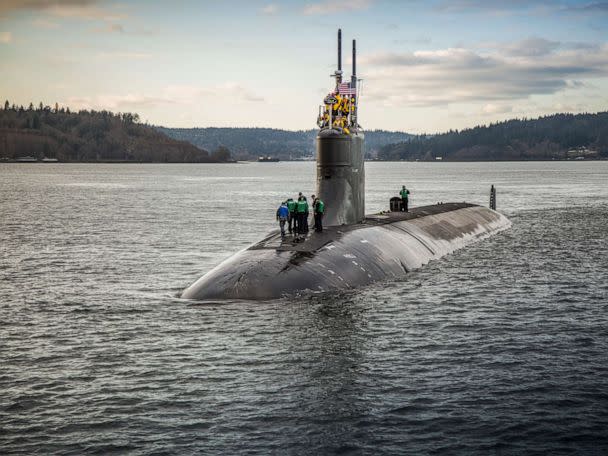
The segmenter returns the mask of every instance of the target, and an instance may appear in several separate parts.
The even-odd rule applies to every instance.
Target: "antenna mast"
[[[337,47],[338,55],[338,64],[337,69],[333,76],[336,78],[336,89],[338,84],[342,82],[342,40],[341,29],[338,29],[338,44],[337,42],[338,49]]]
[[[356,40],[352,39],[352,68],[351,83],[350,85],[351,89],[357,89],[356,64]],[[357,112],[358,98],[359,94],[355,92],[354,99],[354,105],[353,110],[351,114],[351,126],[357,127]]]

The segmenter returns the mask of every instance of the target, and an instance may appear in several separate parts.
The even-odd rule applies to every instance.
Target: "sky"
[[[336,67],[336,32],[342,27],[344,70],[350,76],[350,42],[357,39],[357,74],[362,80],[359,120],[365,129],[384,129],[420,133],[434,133],[515,118],[532,118],[559,112],[596,112],[608,109],[608,1],[486,0],[383,0],[269,1],[41,0],[0,0],[0,98],[19,105],[59,103],[72,109],[105,109],[117,112],[138,112],[143,122],[172,127],[267,127],[297,130],[316,128],[318,106],[333,87],[331,75]]]

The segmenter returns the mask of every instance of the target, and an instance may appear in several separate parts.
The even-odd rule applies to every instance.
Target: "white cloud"
[[[39,19],[34,20],[30,23],[34,26],[38,28],[51,30],[56,29],[57,29],[61,26],[58,23],[44,19],[39,18]]]
[[[0,43],[5,44],[12,42],[12,33],[10,32],[0,32]]]
[[[491,103],[485,104],[482,109],[482,113],[492,115],[497,114],[501,114],[513,112],[513,107],[509,105],[505,105]]]
[[[451,12],[469,12],[480,13],[487,12],[495,14],[503,14],[521,10],[534,10],[543,11],[561,8],[558,2],[551,0],[511,0],[507,2],[503,0],[445,0],[437,6],[438,11]]]
[[[121,34],[125,33],[125,29],[123,25],[116,23],[109,23],[99,27],[95,28],[93,31],[101,33],[117,33]]]
[[[40,11],[56,17],[92,20],[114,21],[128,17],[119,7],[113,5],[109,8],[103,8],[97,5],[107,2],[99,0],[2,0],[0,3],[0,17],[6,16],[12,13],[24,10],[36,11]]]
[[[114,21],[124,19],[128,16],[121,12],[108,10],[100,8],[94,5],[71,5],[57,4],[47,8],[48,13],[56,17],[67,18],[91,20],[95,20]]]
[[[119,110],[135,110],[166,105],[196,105],[206,101],[230,100],[231,104],[263,102],[264,99],[238,83],[229,82],[219,85],[206,87],[179,85],[167,86],[157,94],[153,95],[140,93],[114,94],[105,94],[94,97],[70,97],[59,104],[64,104],[74,109]]]
[[[369,8],[372,2],[371,0],[330,0],[322,2],[309,4],[305,6],[302,12],[306,15],[323,15],[362,10]]]
[[[576,90],[585,84],[585,79],[608,77],[608,45],[575,50],[571,49],[555,50],[552,44],[538,42],[535,52],[505,51],[484,54],[461,48],[455,48],[407,53],[389,53],[364,56],[360,59],[362,72],[366,80],[366,91],[365,96],[389,106],[433,106],[464,102],[484,102],[488,107],[486,113],[497,109],[495,102],[501,100],[525,99],[533,95],[550,95],[567,90]],[[520,49],[516,42],[510,49]]]
[[[182,103],[191,103],[196,101],[197,99],[209,97],[230,99],[230,102],[260,102],[265,100],[262,97],[257,95],[249,89],[236,82],[227,82],[219,85],[207,87],[180,85],[172,85],[165,88],[165,96],[169,99],[176,100]]]
[[[508,1],[502,0],[443,0],[434,8],[440,12],[453,13],[488,14],[499,16],[510,15],[524,12],[528,14],[531,13],[538,15],[546,16],[550,14],[566,14],[571,16],[572,13],[589,16],[608,13],[608,1],[566,2],[568,1],[544,0],[512,0]]]
[[[261,12],[266,15],[274,15],[278,13],[279,11],[279,6],[275,4],[268,4],[261,9]]]
[[[161,97],[157,97],[140,94],[127,94],[125,95],[101,95],[94,97],[70,97],[60,104],[64,104],[74,109],[118,110],[129,109],[137,109],[145,107],[151,107],[171,103],[171,101]]]
[[[547,40],[542,38],[534,37],[516,42],[505,48],[508,54],[514,56],[525,56],[529,57],[542,56],[552,53],[560,46],[559,42]]]
[[[100,58],[105,59],[121,59],[140,60],[144,60],[152,58],[152,54],[147,53],[127,52],[101,52],[96,55]]]

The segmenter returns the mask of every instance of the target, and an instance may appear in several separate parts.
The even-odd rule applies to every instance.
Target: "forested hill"
[[[114,113],[107,111],[86,111],[72,112],[68,109],[57,106],[53,108],[41,104],[35,108],[31,103],[28,108],[12,106],[7,101],[0,111],[0,159],[14,159],[26,156],[37,158],[55,158],[61,161],[123,161],[146,162],[216,162],[230,160],[230,155],[224,148],[211,154],[187,142],[176,140],[168,137],[154,128],[140,123],[138,115],[129,113]]]
[[[270,156],[279,158],[283,160],[309,158],[314,157],[315,151],[315,138],[318,130],[289,131],[285,130],[265,128],[171,128],[157,127],[160,131],[176,139],[190,142],[196,146],[211,150],[221,146],[227,147],[236,159],[252,159],[262,156]],[[374,131],[365,131],[367,155],[374,157],[379,149],[384,145],[407,140],[411,135],[405,133],[376,130]]]
[[[384,146],[378,154],[378,158],[384,160],[434,160],[440,157],[444,160],[472,161],[477,160],[537,160],[595,158],[608,158],[608,111],[594,114],[557,114],[536,119],[512,120],[460,131],[453,131],[432,136],[416,136],[407,141]]]

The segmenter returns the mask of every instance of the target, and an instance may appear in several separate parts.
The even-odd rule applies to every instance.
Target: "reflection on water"
[[[292,330],[286,333],[286,343],[289,353],[298,354],[305,348],[307,354],[306,359],[299,359],[290,368],[297,385],[297,393],[293,399],[295,408],[313,420],[315,428],[311,429],[306,425],[299,424],[294,420],[293,425],[300,428],[302,437],[292,442],[292,448],[296,451],[306,447],[313,447],[323,451],[330,449],[348,449],[362,435],[360,430],[352,426],[353,421],[369,412],[367,405],[359,399],[367,395],[359,381],[362,371],[368,369],[367,349],[368,339],[364,330],[366,309],[347,296],[333,295],[330,299],[314,298],[298,305],[289,315],[286,322]],[[340,416],[341,420],[336,420],[336,416]]]

